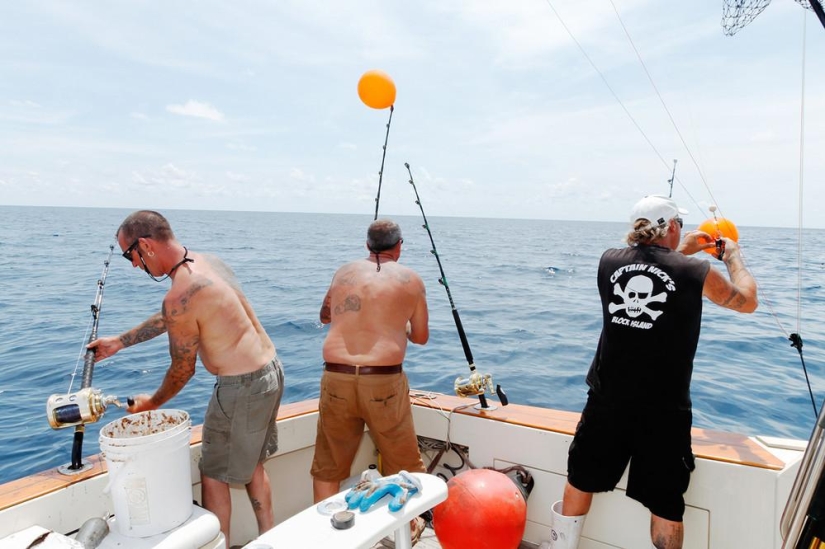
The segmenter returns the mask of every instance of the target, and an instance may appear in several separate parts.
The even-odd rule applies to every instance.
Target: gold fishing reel
[[[124,407],[115,396],[103,396],[100,390],[92,388],[84,388],[76,392],[67,394],[55,394],[49,397],[46,408],[47,416],[50,426],[54,429],[59,429],[67,427],[96,422],[102,417],[108,405],[113,404],[119,407]]]
[[[475,371],[467,378],[457,377],[454,383],[454,390],[457,396],[462,397],[476,396],[488,392],[492,395],[495,393],[491,374],[481,374]]]
[[[485,411],[490,411],[495,410],[497,406],[488,404],[485,395],[486,392],[493,396],[497,396],[501,405],[508,406],[508,399],[506,394],[499,384],[494,388],[491,374],[480,374],[474,370],[468,378],[457,377],[454,383],[454,390],[457,396],[461,397],[478,396],[480,401],[474,408]]]

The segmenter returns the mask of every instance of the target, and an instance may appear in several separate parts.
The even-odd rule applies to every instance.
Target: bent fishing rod
[[[490,374],[481,374],[477,372],[472,353],[457,309],[454,302],[446,276],[444,272],[428,222],[408,163],[404,163],[409,175],[409,181],[415,193],[416,203],[419,207],[424,221],[423,227],[427,232],[432,246],[431,253],[435,256],[440,273],[439,283],[444,286],[450,303],[452,313],[471,374],[469,378],[458,378],[455,382],[455,391],[458,396],[465,396],[478,395],[480,409],[489,410],[494,408],[488,405],[485,394],[485,389],[493,394],[492,379]],[[502,406],[506,406],[508,402],[507,397],[500,385],[496,385],[495,393],[498,397]]]
[[[390,113],[388,122],[386,126],[385,142],[382,148],[383,149],[381,165],[379,175],[378,191],[375,200],[375,211],[374,220],[377,220],[378,216],[381,188],[384,166],[391,123],[394,106],[390,105]]]
[[[71,393],[77,366],[72,374],[68,392],[64,394],[54,394],[47,400],[47,417],[52,429],[58,429],[74,426],[75,430],[73,443],[71,464],[57,468],[62,474],[78,474],[90,466],[82,462],[82,445],[86,424],[98,421],[105,411],[107,405],[112,404],[122,407],[116,396],[102,396],[101,391],[93,388],[92,383],[95,359],[95,350],[87,348],[85,352],[81,386],[79,391]],[[90,335],[86,341],[86,345],[97,339],[98,329],[103,300],[103,293],[114,245],[110,245],[101,277],[97,280],[97,291],[91,310],[92,317]]]

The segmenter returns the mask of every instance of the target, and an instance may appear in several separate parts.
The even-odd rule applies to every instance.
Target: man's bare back
[[[336,272],[325,298],[321,313],[321,322],[332,324],[323,346],[323,357],[326,362],[377,366],[399,364],[403,362],[408,340],[423,345],[428,339],[428,316],[425,287],[420,277],[412,270],[396,262],[398,252],[394,255],[391,251],[378,253],[379,269],[375,259],[376,254],[371,254],[370,258],[349,263],[343,266]]]
[[[174,353],[185,353],[194,346],[206,369],[212,374],[221,376],[242,374],[255,371],[272,359],[275,353],[275,348],[243,294],[232,270],[217,257],[206,254],[190,253],[195,262],[186,264],[178,270],[172,285],[163,302],[163,313],[170,339],[170,350]]]
[[[323,346],[325,370],[322,376],[315,450],[312,468],[314,501],[318,502],[338,492],[341,480],[349,475],[355,451],[367,425],[382,456],[386,475],[402,470],[424,471],[412,418],[408,380],[402,367],[408,342],[425,345],[429,337],[426,291],[422,280],[414,271],[398,263],[403,242],[400,227],[389,219],[374,220],[368,229],[366,246],[370,253],[368,258],[346,264],[338,269],[325,296],[320,313],[321,323],[331,325]],[[376,407],[373,402],[383,403]]]

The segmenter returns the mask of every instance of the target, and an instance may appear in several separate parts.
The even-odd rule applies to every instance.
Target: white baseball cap
[[[657,195],[646,196],[635,204],[631,212],[630,221],[632,226],[640,219],[645,219],[655,226],[663,226],[672,219],[682,215],[687,215],[688,211],[678,207],[676,203],[670,198]]]

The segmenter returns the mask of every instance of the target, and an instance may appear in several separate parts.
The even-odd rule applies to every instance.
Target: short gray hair
[[[367,245],[370,250],[375,253],[385,251],[394,247],[402,238],[400,227],[394,222],[388,219],[380,219],[373,222],[369,227],[367,234]]]
[[[165,217],[156,211],[146,210],[141,210],[132,213],[124,220],[117,231],[116,236],[122,234],[127,241],[135,238],[150,237],[161,242],[165,242],[174,239],[174,234],[168,221]]]

